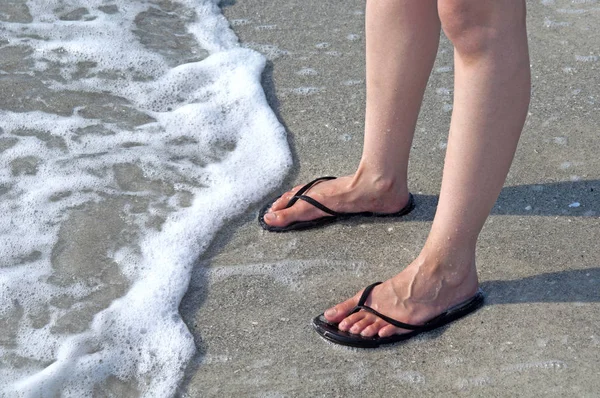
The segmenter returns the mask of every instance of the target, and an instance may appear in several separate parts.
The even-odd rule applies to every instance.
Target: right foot
[[[388,213],[395,213],[402,209],[409,203],[409,193],[405,183],[402,187],[397,184],[378,181],[369,183],[357,181],[356,176],[346,176],[331,180],[319,182],[303,194],[311,197],[332,210],[343,213],[367,212]],[[302,186],[300,185],[287,192],[274,202],[264,217],[264,222],[273,227],[284,227],[294,222],[313,220],[330,215],[304,201],[299,200],[289,208],[285,208],[289,201]]]
[[[416,325],[421,325],[452,307],[474,296],[478,288],[478,282],[473,253],[468,253],[464,255],[456,256],[456,260],[440,259],[438,253],[432,256],[422,255],[397,275],[376,287],[366,301],[366,305],[385,315],[401,322]],[[392,325],[375,315],[366,311],[360,311],[350,314],[357,304],[362,292],[328,310],[324,314],[327,321],[338,325],[339,330],[370,337],[377,335],[384,337],[411,332]]]

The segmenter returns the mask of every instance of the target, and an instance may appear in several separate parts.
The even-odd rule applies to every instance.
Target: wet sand
[[[275,234],[262,231],[255,220],[260,202],[226,227],[199,261],[180,310],[195,339],[199,352],[188,367],[180,396],[397,396],[401,395],[530,396],[595,396],[600,390],[600,252],[600,166],[598,132],[600,124],[600,35],[596,27],[600,12],[600,2],[528,1],[533,90],[530,112],[507,183],[481,235],[477,256],[480,281],[487,295],[487,305],[470,317],[401,345],[369,351],[340,348],[322,340],[311,329],[310,320],[322,310],[350,296],[370,282],[391,277],[416,257],[428,233],[439,191],[452,99],[452,47],[443,37],[417,128],[410,166],[410,188],[416,195],[418,208],[403,221],[349,222],[301,233]],[[287,129],[296,164],[283,187],[272,195],[321,175],[342,175],[354,171],[361,154],[364,98],[364,1],[324,2],[312,0],[275,2],[249,0],[225,2],[224,12],[243,44],[266,54],[271,60],[262,80],[269,102]]]

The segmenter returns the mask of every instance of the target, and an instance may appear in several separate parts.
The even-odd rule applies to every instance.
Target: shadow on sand
[[[482,282],[481,287],[486,294],[486,305],[525,303],[565,303],[574,302],[591,303],[600,302],[600,267],[593,268],[546,273],[515,280],[498,280]]]
[[[583,217],[600,216],[600,180],[583,180],[579,181],[572,181],[540,184],[512,186],[504,187],[491,212],[492,215],[524,216],[556,216]],[[435,195],[423,195],[417,194],[415,197],[417,208],[405,219],[413,221],[432,221],[435,214],[439,196]]]

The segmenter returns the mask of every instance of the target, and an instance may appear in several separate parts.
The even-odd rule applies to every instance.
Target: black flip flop
[[[299,199],[307,202],[330,215],[307,221],[302,221],[294,222],[283,227],[278,227],[269,225],[264,221],[264,217],[272,205],[279,197],[274,199],[261,208],[258,218],[259,223],[263,229],[272,232],[286,232],[296,230],[303,230],[323,226],[338,221],[354,217],[401,217],[411,212],[415,206],[413,194],[409,194],[409,200],[405,207],[399,211],[394,213],[361,212],[353,213],[343,213],[334,211],[312,198],[303,194],[319,182],[323,181],[336,179],[337,177],[326,176],[318,178],[304,185],[290,200],[285,208],[293,206]]]
[[[367,311],[375,315],[389,323],[399,328],[411,330],[411,332],[384,337],[375,336],[371,337],[364,337],[360,335],[338,330],[337,324],[332,324],[328,322],[322,314],[313,319],[313,327],[320,336],[332,342],[337,344],[361,348],[375,348],[383,345],[395,343],[409,339],[421,333],[433,330],[465,316],[481,307],[484,301],[484,295],[481,289],[471,298],[461,303],[450,308],[443,313],[435,317],[422,325],[411,325],[400,322],[388,317],[365,305],[364,304],[374,287],[383,282],[377,282],[367,287],[364,291],[357,305],[349,314],[355,313],[361,310]]]

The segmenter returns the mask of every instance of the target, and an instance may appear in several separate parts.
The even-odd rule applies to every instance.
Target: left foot
[[[421,255],[399,274],[375,287],[365,304],[384,315],[404,323],[415,325],[421,325],[455,305],[462,303],[476,294],[478,287],[478,283],[474,260],[470,260],[472,264],[452,264],[447,261],[443,264],[427,260]],[[350,299],[331,308],[324,313],[327,321],[338,325],[339,330],[370,337],[377,335],[383,337],[410,332],[410,331],[393,326],[371,313],[363,311],[348,315],[356,305],[362,293],[362,291]]]
[[[354,175],[341,177],[336,179],[317,183],[306,194],[334,211],[348,213],[361,212],[396,213],[405,207],[409,200],[409,194],[406,184],[396,185],[393,181],[389,183],[369,180],[358,173]],[[275,227],[284,227],[295,222],[312,220],[331,215],[302,200],[297,201],[294,205],[288,208],[287,204],[303,185],[299,185],[276,200],[264,216],[264,220],[267,225]]]

